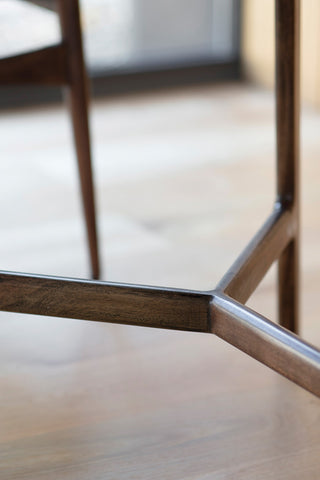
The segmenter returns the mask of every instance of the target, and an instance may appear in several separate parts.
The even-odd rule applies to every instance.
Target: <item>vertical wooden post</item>
[[[279,260],[278,273],[278,303],[279,323],[284,327],[297,333],[299,317],[299,148],[299,128],[300,106],[299,86],[300,26],[300,0],[276,0],[276,117],[277,139],[277,201],[285,208],[292,209],[295,234],[294,238],[283,252]]]
[[[67,98],[70,109],[74,135],[79,171],[83,205],[91,260],[92,274],[92,278],[99,278],[99,263],[97,235],[96,227],[94,193],[91,162],[90,137],[88,119],[88,102],[87,79],[85,70],[80,22],[80,17],[78,0],[58,0],[59,11],[59,15],[63,39],[67,48],[68,75]]]

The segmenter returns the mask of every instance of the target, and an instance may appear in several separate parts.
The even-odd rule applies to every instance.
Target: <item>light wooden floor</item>
[[[212,335],[188,333],[0,313],[0,480],[23,479],[37,480],[174,479],[244,479],[320,479],[320,401]],[[109,280],[202,289],[212,288],[270,211],[274,192],[274,108],[272,94],[241,85],[217,86],[101,101],[93,106],[92,121],[104,278]],[[60,108],[4,112],[0,119],[2,161],[0,175],[1,207],[0,269],[85,277],[88,269],[74,158],[66,113]],[[303,274],[302,333],[309,341],[320,346],[319,304],[320,288],[320,165],[320,114],[307,108],[303,114],[302,184],[303,192]],[[275,275],[271,272],[248,304],[275,321]]]

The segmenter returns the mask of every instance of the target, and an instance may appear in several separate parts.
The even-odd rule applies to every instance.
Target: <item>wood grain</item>
[[[140,286],[99,282],[34,275],[28,275],[0,272],[0,309],[6,311],[71,318],[104,322],[118,323],[151,327],[187,330],[202,332],[208,332],[208,312],[211,295],[203,293],[172,289],[165,289]]]
[[[297,337],[258,314],[218,292],[209,293],[147,287],[132,285],[113,284],[106,282],[99,282],[0,272],[0,309],[4,311],[105,322],[208,333],[214,333],[238,348],[316,395],[320,397],[320,352]]]
[[[300,198],[299,191],[299,160],[300,140],[299,136],[300,120],[300,0],[276,0],[276,121],[277,143],[277,196],[280,203],[291,208],[295,221],[296,228],[294,238],[280,257],[278,271],[278,316],[280,324],[293,331],[298,333],[299,315],[299,223]]]

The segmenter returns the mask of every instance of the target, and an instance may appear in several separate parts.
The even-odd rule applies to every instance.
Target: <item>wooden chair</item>
[[[277,193],[272,213],[259,231],[214,290],[203,292],[89,281],[5,272],[0,272],[0,309],[7,311],[54,316],[180,330],[213,333],[316,395],[320,398],[320,350],[304,341],[294,333],[298,331],[299,263],[299,0],[276,0],[276,51],[277,151]],[[278,286],[279,310],[279,326],[244,305],[273,262],[278,260],[279,269]]]
[[[71,115],[80,179],[83,204],[91,262],[92,275],[95,279],[99,278],[99,265],[95,209],[90,147],[90,137],[88,121],[88,104],[87,81],[85,70],[81,32],[78,0],[36,1],[31,1],[46,8],[55,9],[57,6],[61,26],[62,38],[60,43],[49,47],[11,57],[0,59],[0,85],[29,84],[54,85],[66,87],[66,95]]]

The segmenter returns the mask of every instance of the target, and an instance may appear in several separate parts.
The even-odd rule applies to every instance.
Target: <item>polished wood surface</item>
[[[311,345],[304,342],[296,335],[289,333],[284,329],[227,296],[216,293],[211,303],[211,312],[212,332],[259,361],[273,369],[287,378],[320,397],[320,351]]]
[[[45,315],[86,320],[117,323],[142,326],[204,332],[208,332],[208,327],[210,294],[183,290],[110,283],[34,275],[15,274],[10,272],[0,272],[0,309],[6,311],[13,312]]]
[[[211,296],[207,297],[204,291],[190,294],[175,289],[169,292],[142,288],[135,285],[120,286],[107,283],[98,285],[87,281],[78,282],[67,279],[2,273],[3,295],[1,307],[6,311],[40,314],[90,320],[96,320],[134,325],[211,332],[222,331],[214,328],[216,313],[216,298],[231,307],[234,323],[238,314],[240,341],[235,342],[234,327],[229,315],[222,316],[224,325],[222,338],[259,360],[316,395],[320,397],[320,352],[316,348],[306,347],[301,339],[293,339],[285,329],[275,328],[270,331],[269,321],[258,314],[227,300],[226,294],[245,302],[279,255],[279,322],[292,330],[297,330],[299,265],[298,237],[299,219],[298,175],[299,160],[298,155],[299,133],[299,35],[299,1],[277,0],[276,6],[277,24],[276,50],[277,56],[277,153],[278,187],[274,213],[260,230]],[[70,88],[70,99],[87,229],[94,278],[99,275],[93,186],[91,169],[85,69],[83,56],[78,0],[69,0],[68,2],[60,1],[59,6],[62,34],[69,57],[68,65]],[[257,341],[258,348],[247,348],[251,338]],[[262,354],[269,342],[269,356]],[[290,115],[286,112],[290,106]],[[294,366],[293,375],[291,362]]]
[[[53,322],[44,328],[33,318],[26,320],[12,318],[2,324],[2,331],[11,336],[11,350],[2,349],[1,442],[1,474],[8,479],[77,479],[174,478],[236,478],[253,480],[260,476],[296,479],[304,475],[315,480],[319,472],[319,401],[213,337],[207,335],[149,330],[131,327],[73,322]],[[15,338],[9,334],[8,328],[16,329]]]
[[[1,475],[6,479],[146,479],[150,478],[243,479],[269,478],[318,480],[320,439],[318,399],[213,335],[154,329],[0,312],[0,407]],[[99,195],[103,199],[100,219],[104,250],[103,255],[109,280],[205,290],[216,283],[268,214],[272,198],[274,127],[272,95],[240,84],[117,99],[96,103],[93,114],[97,148],[96,167],[99,173]],[[0,178],[3,200],[0,263],[6,269],[40,272],[44,274],[82,277],[86,275],[80,219],[76,200],[74,170],[65,168],[71,148],[65,126],[66,120],[62,109],[6,113],[0,119],[3,145],[10,160]],[[315,207],[319,202],[319,114],[307,109],[304,114],[303,211],[303,302],[302,335],[310,342],[320,346],[319,312],[320,259],[317,255],[320,231],[319,215]],[[249,300],[249,307],[276,321],[272,271]],[[161,149],[170,134],[170,150]],[[29,163],[20,154],[21,149],[32,158]],[[232,129],[235,147],[227,142]],[[40,194],[43,199],[42,211],[36,204]],[[159,156],[147,162],[150,150]]]
[[[217,290],[210,293],[172,289],[167,289],[101,282],[5,272],[0,272],[0,308],[4,311],[28,314],[44,315],[74,319],[125,324],[129,325],[209,333],[213,333],[317,396],[320,397],[320,350],[280,327]]]
[[[299,221],[300,199],[299,186],[300,180],[299,169],[300,139],[300,8],[300,0],[276,0],[276,117],[277,139],[277,199],[283,205],[287,205],[291,210],[294,217],[295,229],[295,234],[293,239],[282,254],[279,260],[278,269],[278,314],[279,322],[286,328],[298,333],[299,325],[299,298],[300,294],[299,281]]]
[[[248,299],[257,287],[271,266],[273,262],[277,260],[294,236],[295,233],[292,220],[292,213],[287,209],[283,209],[280,205],[276,205],[275,209],[267,220],[235,262],[230,268],[218,284],[217,289],[227,295],[242,303],[246,303]]]

